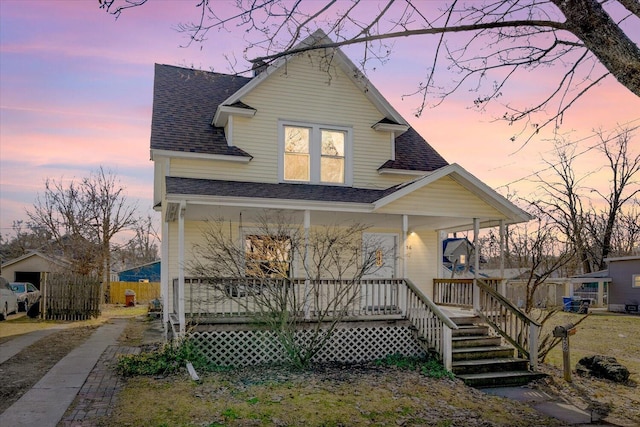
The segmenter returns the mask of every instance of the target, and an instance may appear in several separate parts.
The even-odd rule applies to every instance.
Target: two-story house
[[[374,237],[378,243],[378,270],[371,276],[411,281],[424,296],[432,296],[434,280],[441,274],[442,238],[449,232],[484,228],[527,221],[528,215],[457,164],[448,162],[412,128],[340,49],[319,49],[284,57],[257,71],[253,77],[243,77],[156,64],[151,139],[151,158],[155,165],[154,198],[155,209],[162,214],[162,286],[166,321],[175,321],[183,333],[189,321],[190,308],[196,295],[190,290],[191,278],[187,267],[193,255],[192,247],[202,242],[202,226],[212,217],[227,219],[229,233],[241,241],[255,229],[252,225],[260,213],[285,210],[302,227],[309,229],[322,224],[348,224],[354,221],[370,225],[362,239]],[[328,41],[322,32],[316,32],[302,44],[312,44]]]

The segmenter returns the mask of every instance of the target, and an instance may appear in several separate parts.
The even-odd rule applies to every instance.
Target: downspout
[[[185,303],[185,279],[184,275],[185,253],[185,230],[184,219],[186,207],[186,201],[180,203],[178,227],[178,304],[179,331],[182,336],[186,333]]]

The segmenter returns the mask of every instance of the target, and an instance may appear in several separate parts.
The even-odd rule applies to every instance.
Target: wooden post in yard
[[[572,382],[571,374],[570,357],[569,337],[562,337],[563,366],[563,375],[566,382]]]
[[[556,326],[553,331],[553,336],[558,337],[562,339],[563,367],[563,372],[565,381],[570,382],[572,381],[571,376],[571,366],[570,355],[569,336],[574,335],[576,331],[575,326],[571,323],[565,325],[561,326]]]

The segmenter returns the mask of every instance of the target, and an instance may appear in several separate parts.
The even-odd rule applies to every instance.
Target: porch
[[[433,279],[433,296],[425,296],[409,279],[363,279],[358,281],[332,280],[228,278],[222,279],[185,277],[183,289],[173,280],[171,324],[196,336],[203,350],[214,363],[236,365],[282,361],[281,350],[272,332],[256,326],[265,310],[284,310],[297,318],[300,330],[300,339],[304,339],[310,325],[320,323],[329,324],[338,317],[340,321],[326,350],[317,357],[318,361],[362,362],[397,353],[413,356],[435,354],[447,369],[455,373],[459,365],[466,372],[470,350],[465,350],[463,340],[479,349],[505,352],[515,355],[504,357],[525,362],[525,371],[536,370],[538,324],[529,319],[497,291],[501,279]],[[485,325],[486,337],[469,338],[470,324],[478,323],[477,318]],[[497,356],[485,358],[494,362]]]

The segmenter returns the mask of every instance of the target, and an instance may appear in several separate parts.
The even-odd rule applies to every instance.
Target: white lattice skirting
[[[312,359],[315,363],[330,362],[353,363],[370,361],[383,358],[392,354],[401,354],[405,356],[420,357],[426,355],[408,325],[404,326],[395,325],[375,326],[371,325],[336,329],[330,342]],[[246,330],[221,331],[195,331],[189,336],[211,363],[220,366],[248,366],[269,363],[286,362],[284,350],[272,331]],[[299,330],[297,339],[308,340],[313,332],[312,330]]]

